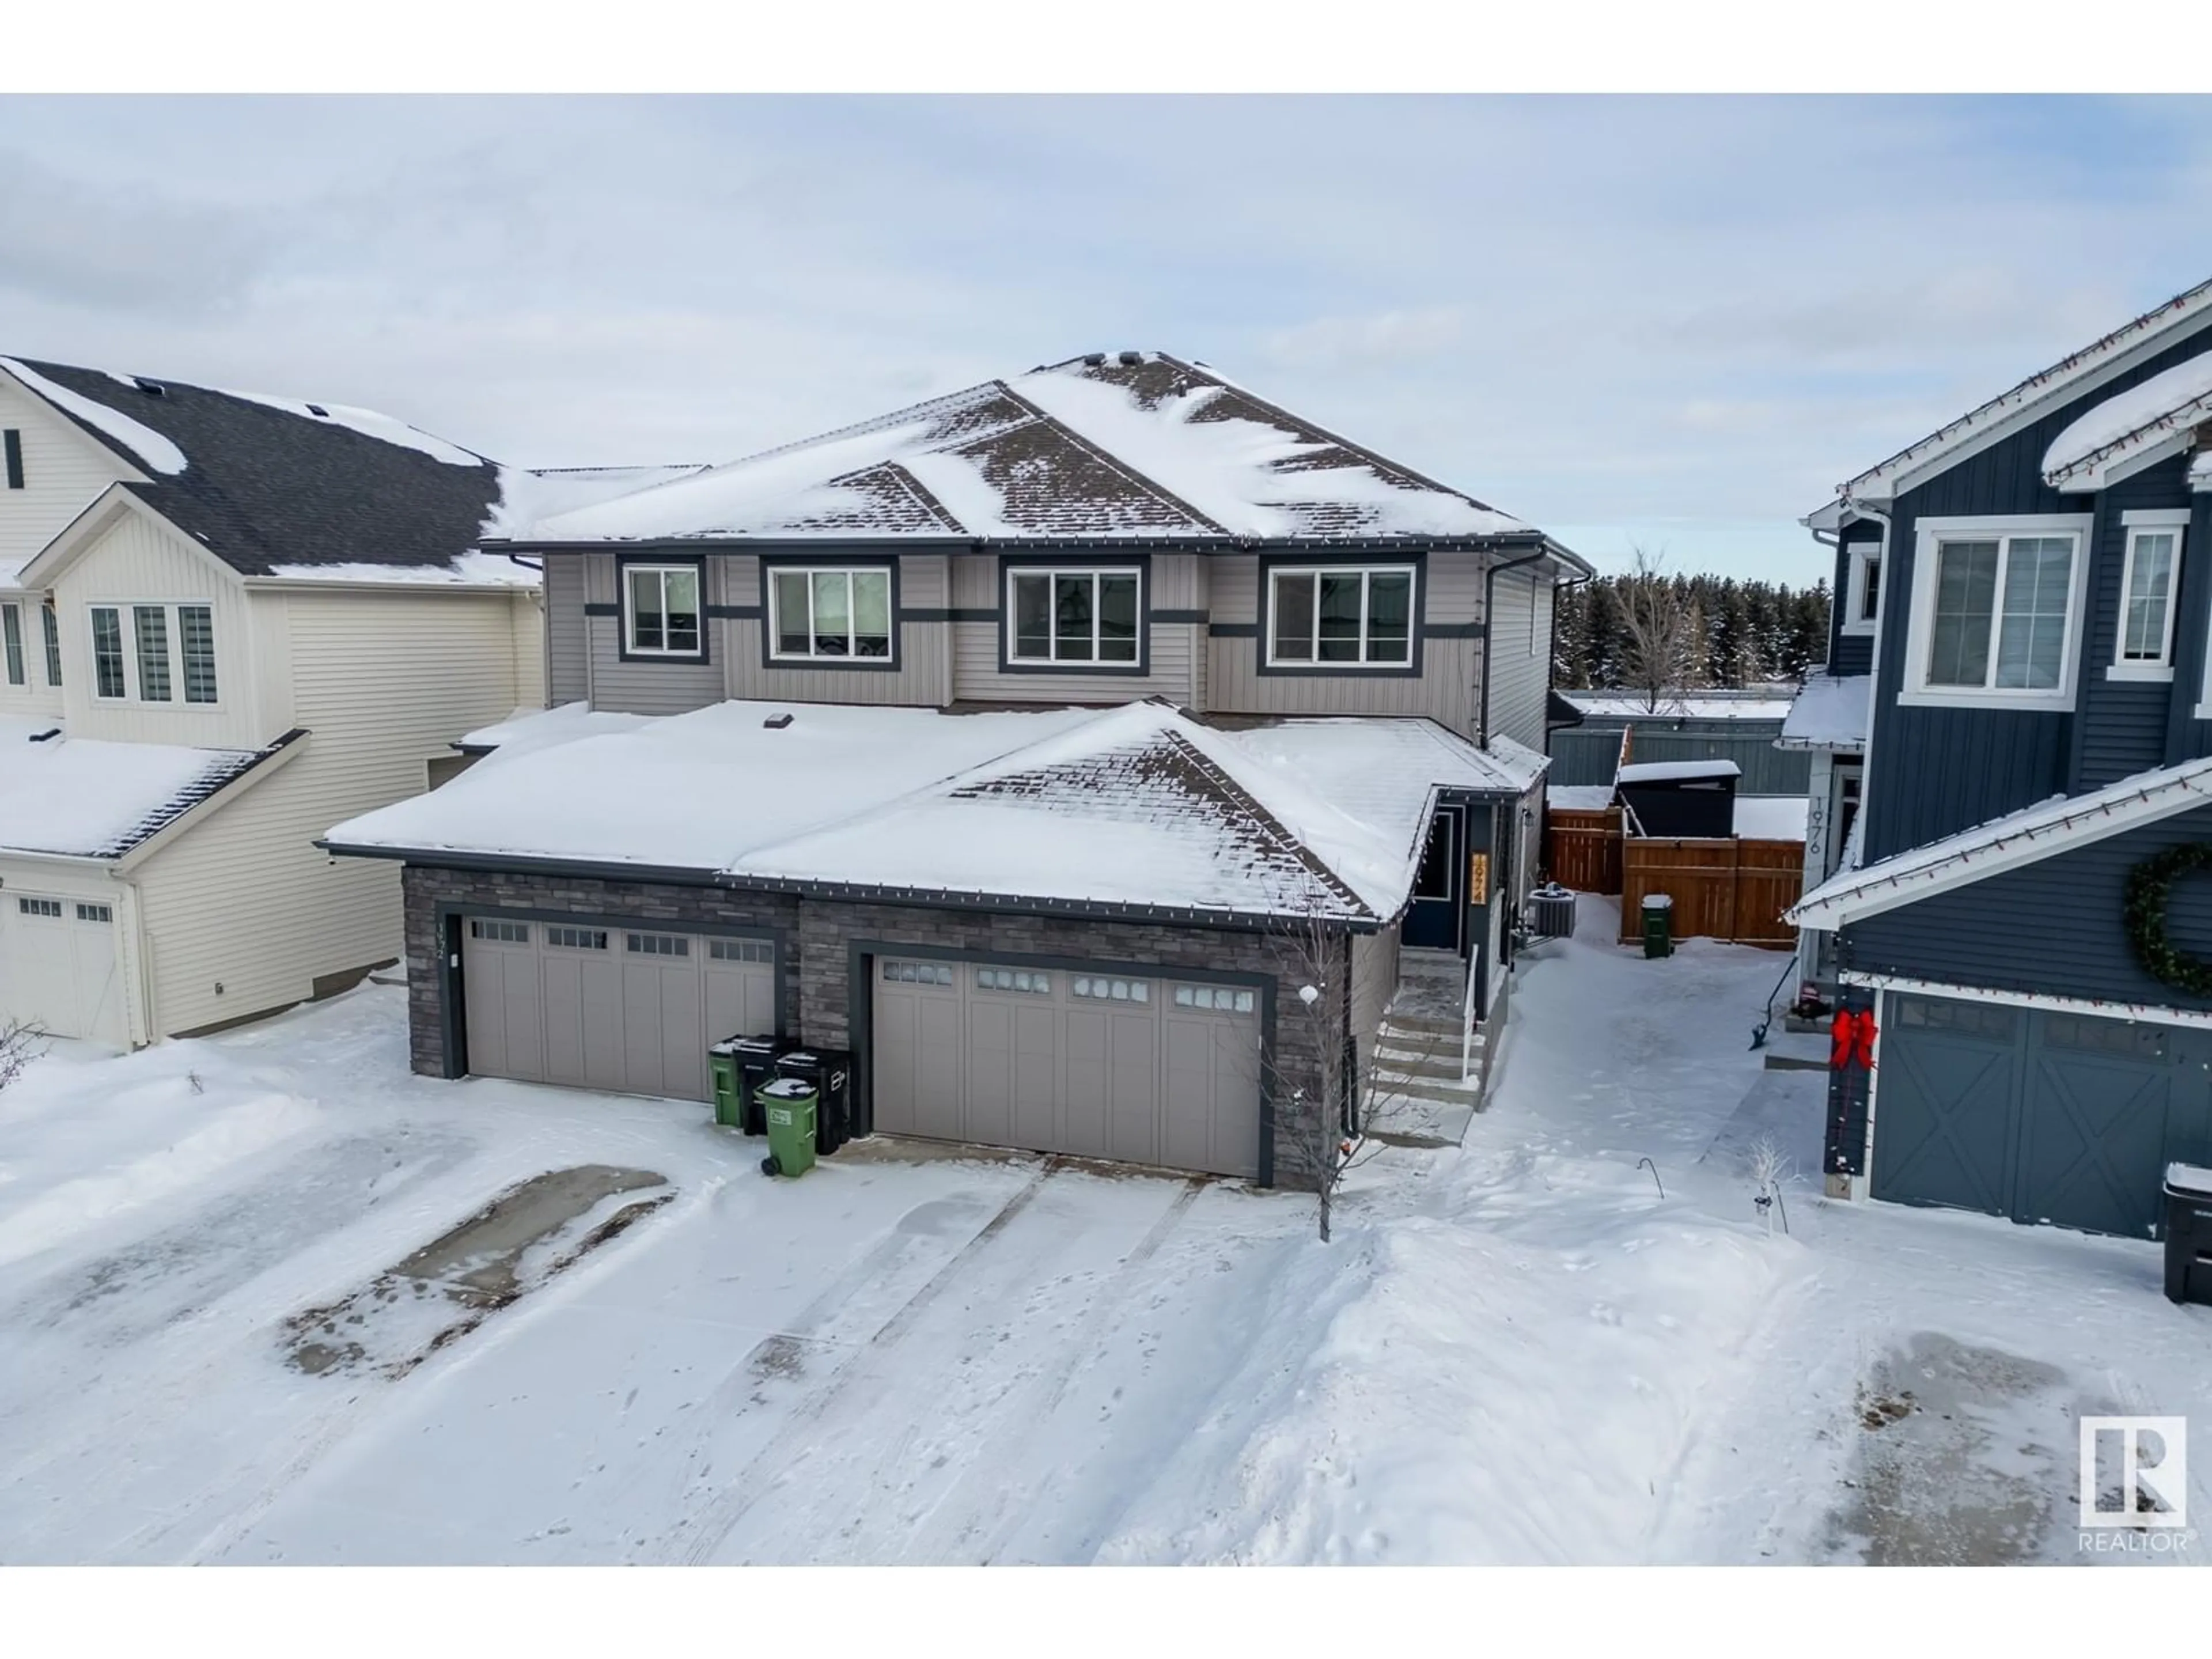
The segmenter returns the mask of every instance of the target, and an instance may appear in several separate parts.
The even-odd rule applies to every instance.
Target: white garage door
[[[1121,970],[1073,971],[884,957],[875,963],[872,1063],[874,1125],[880,1131],[1253,1177],[1260,1171],[1260,1023],[1255,991]]]
[[[700,1100],[712,1097],[705,1053],[709,1043],[732,1036],[773,1033],[776,1029],[774,949],[768,940],[659,932],[617,921],[571,924],[479,915],[465,920],[463,945],[467,1071],[478,1074]]]
[[[121,1046],[128,1042],[126,1013],[112,904],[58,896],[17,893],[0,903],[0,1014],[33,1024],[55,1036],[88,1039]]]

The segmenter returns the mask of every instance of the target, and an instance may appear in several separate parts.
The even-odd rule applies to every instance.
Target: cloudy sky
[[[2212,100],[750,99],[0,100],[0,352],[374,406],[505,460],[540,465],[721,459],[1082,350],[1151,347],[1206,359],[1283,402],[1546,527],[1607,566],[1641,541],[1678,565],[1808,581],[1824,567],[1796,520],[1844,477],[2212,270]]]

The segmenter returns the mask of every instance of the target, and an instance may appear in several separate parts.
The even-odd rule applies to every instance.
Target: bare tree
[[[1633,568],[1621,584],[1622,623],[1626,638],[1622,670],[1627,686],[1644,694],[1648,711],[1657,712],[1667,702],[1703,680],[1705,625],[1700,606],[1687,587],[1666,574],[1664,554],[1653,555],[1639,544],[1632,548]]]
[[[0,1020],[0,1091],[15,1081],[32,1061],[45,1052],[47,1033],[40,1027],[27,1021]]]
[[[1293,990],[1278,1006],[1275,1042],[1265,1058],[1273,1103],[1279,1174],[1311,1183],[1316,1194],[1318,1237],[1331,1241],[1335,1190],[1346,1175],[1375,1156],[1411,1104],[1385,1083],[1371,1042],[1364,1052],[1357,1027],[1354,937],[1341,922],[1317,910],[1279,921],[1268,935],[1279,979]],[[1439,1058],[1455,1048],[1438,1038],[1419,1058]]]

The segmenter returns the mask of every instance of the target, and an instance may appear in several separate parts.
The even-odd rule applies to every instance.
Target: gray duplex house
[[[1540,811],[1553,590],[1589,568],[1540,531],[1273,404],[1194,362],[1129,351],[1074,358],[548,519],[499,549],[544,564],[550,713],[471,735],[480,763],[429,796],[337,826],[331,851],[403,862],[416,1069],[434,1075],[491,1074],[693,1098],[707,1094],[706,1043],[748,1030],[854,1052],[858,1127],[1271,1180],[1298,1178],[1291,1114],[1320,1115],[1318,1052],[1356,1042],[1392,1090],[1447,1103],[1468,1091],[1467,1069],[1393,1049],[1384,1017],[1406,970],[1461,988],[1476,1028],[1501,1007]]]

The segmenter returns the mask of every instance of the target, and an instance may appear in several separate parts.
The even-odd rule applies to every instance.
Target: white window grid
[[[1420,612],[1419,581],[1413,565],[1330,566],[1276,567],[1268,570],[1262,644],[1268,665],[1326,672],[1364,667],[1411,668]],[[1358,656],[1349,658],[1322,657],[1322,581],[1328,577],[1358,577],[1361,586]],[[1407,586],[1407,630],[1400,656],[1376,655],[1373,628],[1373,585],[1376,577],[1403,577]],[[1309,584],[1312,594],[1308,644],[1311,655],[1286,657],[1279,653],[1279,604],[1283,585],[1298,580]]]
[[[1255,1006],[1255,993],[1250,989],[1228,987],[1177,985],[1173,989],[1173,1000],[1176,1006],[1219,1012],[1246,1013],[1253,1012]]]
[[[471,918],[471,936],[477,939],[494,942],[517,944],[527,944],[531,936],[529,925],[520,922],[485,918]]]
[[[758,963],[772,963],[774,957],[773,945],[760,940],[723,939],[709,939],[709,957],[713,960]]]
[[[974,981],[979,988],[1030,994],[1050,994],[1053,989],[1051,975],[1047,972],[999,968],[977,968]]]
[[[5,678],[8,684],[20,687],[27,685],[28,680],[20,604],[13,602],[0,604],[0,647],[3,647]]]
[[[2092,518],[2087,515],[2032,515],[1920,519],[1911,597],[1905,608],[1907,629],[1907,672],[1897,700],[1907,705],[2059,710],[2071,708],[2082,652],[2081,638]],[[2070,544],[2063,610],[2057,616],[2059,650],[2055,684],[2016,686],[1997,684],[2002,669],[2008,583],[2012,580],[2015,544],[2051,539]],[[1989,600],[1990,617],[1983,681],[1957,684],[1932,679],[1942,548],[1971,543],[1996,543],[1997,549],[1997,579]],[[2031,629],[2036,618],[2016,610],[2011,620]]]
[[[947,963],[887,959],[882,964],[882,975],[887,981],[931,984],[949,987],[954,983],[952,968]]]
[[[95,697],[165,707],[180,702],[195,707],[211,708],[219,705],[212,605],[208,602],[166,600],[100,602],[88,607],[93,653]],[[51,684],[60,684],[58,629],[48,640],[48,669]]]
[[[2177,517],[2174,520],[2130,524],[2126,528],[2118,614],[2115,628],[2114,660],[2107,670],[2108,678],[2170,679],[2185,525]]]
[[[896,640],[895,589],[890,566],[815,567],[770,567],[764,573],[770,658],[782,660],[888,663],[894,658]],[[842,583],[844,625],[842,632],[824,629],[819,598],[827,588]],[[785,615],[793,587],[804,592],[807,612],[804,620]],[[866,582],[871,624],[880,619],[882,629],[861,627],[862,582]],[[797,649],[787,645],[787,634],[805,635],[805,649]]]
[[[699,658],[704,655],[704,611],[702,567],[693,563],[631,564],[622,566],[621,606],[625,650],[631,655]],[[649,591],[656,603],[657,640],[641,638],[641,620],[647,614],[636,603],[639,592]],[[678,617],[688,617],[688,626],[679,629],[675,621]]]
[[[76,920],[82,922],[104,924],[112,923],[112,907],[107,904],[79,902],[75,906]]]
[[[1079,975],[1073,979],[1071,988],[1073,994],[1079,998],[1141,1004],[1149,1003],[1150,984],[1146,980],[1101,975]]]
[[[654,933],[630,933],[626,935],[626,950],[632,954],[674,957],[688,957],[690,954],[690,940],[687,937]]]
[[[609,934],[605,930],[556,925],[547,927],[545,941],[550,946],[564,949],[592,951],[605,951],[608,947]]]

